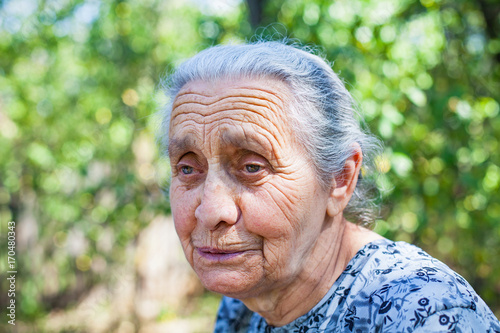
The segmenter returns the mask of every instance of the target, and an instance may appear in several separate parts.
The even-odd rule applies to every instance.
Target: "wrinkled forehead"
[[[216,124],[229,120],[258,125],[265,129],[271,130],[274,126],[282,135],[290,131],[288,121],[289,116],[287,112],[290,104],[290,92],[286,84],[276,79],[260,78],[258,79],[224,79],[213,82],[205,81],[193,81],[188,83],[179,91],[174,100],[170,117],[170,127],[169,136],[173,136],[173,128],[181,122],[191,121],[206,124]]]
[[[239,102],[244,102],[258,106],[266,107],[275,112],[283,111],[290,102],[290,92],[286,84],[276,79],[268,78],[260,78],[258,79],[223,79],[215,81],[206,81],[198,80],[189,82],[182,87],[176,96],[173,103],[171,117],[174,118],[176,113],[183,112],[185,106],[189,107],[198,104],[205,106],[216,106],[225,102],[236,105]]]
[[[174,100],[172,110],[170,122],[168,150],[170,155],[185,146],[196,147],[213,147],[218,146],[219,150],[230,146],[244,148],[248,150],[257,151],[263,155],[273,155],[276,159],[297,145],[289,121],[290,92],[286,84],[274,79],[243,79],[241,80],[222,80],[214,82],[194,81],[187,84],[181,89]]]

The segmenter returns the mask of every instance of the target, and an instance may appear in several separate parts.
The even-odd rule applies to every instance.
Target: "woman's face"
[[[286,287],[302,272],[325,221],[328,194],[317,182],[314,168],[307,154],[294,137],[286,114],[290,93],[285,84],[273,79],[245,79],[210,83],[197,81],[186,84],[175,98],[170,127],[169,155],[172,168],[172,179],[170,197],[175,226],[187,258],[207,289],[232,297],[243,299]]]

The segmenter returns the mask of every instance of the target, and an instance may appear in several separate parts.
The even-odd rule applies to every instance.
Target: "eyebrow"
[[[240,133],[235,133],[235,131],[224,131],[221,135],[221,140],[223,144],[224,145],[228,145],[238,147],[245,148],[249,146],[255,146],[257,145],[262,146],[262,145],[259,140],[257,140],[249,136],[245,136],[244,134]]]
[[[183,136],[185,137],[179,138],[173,137],[169,139],[168,148],[167,147],[169,157],[172,156],[176,156],[181,153],[190,149],[191,148],[196,146],[196,145],[192,137],[187,136]]]
[[[262,141],[251,136],[246,136],[242,133],[237,132],[233,131],[224,131],[221,135],[221,141],[223,146],[231,146],[250,151],[265,155],[273,156],[272,149],[272,145],[269,143],[264,145]]]
[[[262,143],[264,142],[251,136],[246,136],[242,133],[235,131],[226,131],[228,130],[222,132],[220,139],[221,141],[221,147],[222,151],[226,147],[231,146],[239,149],[257,153],[271,159],[275,159],[276,157],[273,151],[271,142]],[[191,136],[187,135],[180,138],[172,137],[169,141],[168,148],[167,148],[169,156],[177,156],[190,150],[192,150],[197,147],[196,140]]]

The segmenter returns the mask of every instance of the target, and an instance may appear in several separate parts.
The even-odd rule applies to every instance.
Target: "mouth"
[[[198,247],[200,248],[196,248],[196,250],[201,257],[210,261],[214,261],[219,262],[226,261],[232,259],[241,255],[247,251],[229,250],[222,250],[214,248],[206,247]]]

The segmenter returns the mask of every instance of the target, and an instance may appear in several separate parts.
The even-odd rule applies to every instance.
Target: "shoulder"
[[[500,324],[493,314],[488,315],[488,313],[478,313],[476,309],[455,307],[435,312],[428,316],[419,326],[415,328],[414,333],[441,332],[481,332],[500,333]]]
[[[356,278],[352,284],[349,296],[345,298],[346,316],[342,319],[353,328],[383,328],[388,331],[411,332],[420,327],[431,322],[439,322],[440,312],[444,316],[454,313],[455,318],[468,318],[477,322],[483,322],[490,327],[497,327],[498,322],[487,306],[480,298],[469,284],[458,274],[443,263],[429,255],[419,248],[406,243],[385,241],[373,244],[378,248],[370,253],[370,257],[359,271],[350,273],[356,274]]]

